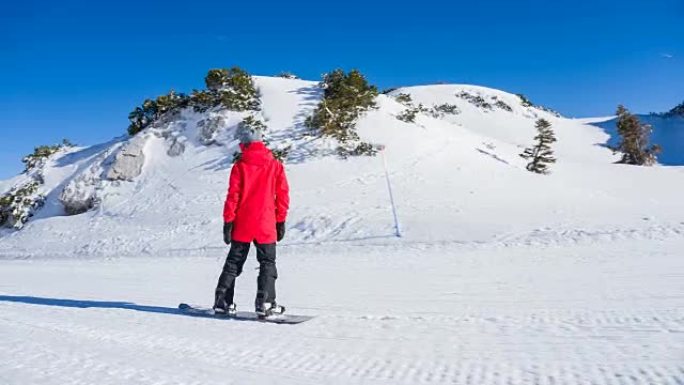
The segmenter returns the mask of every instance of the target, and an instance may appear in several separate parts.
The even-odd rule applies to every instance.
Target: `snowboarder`
[[[289,188],[283,164],[274,158],[271,152],[262,141],[262,133],[257,129],[246,127],[239,127],[235,137],[240,140],[241,156],[233,166],[230,174],[229,187],[223,215],[224,219],[223,234],[225,243],[231,247],[217,285],[213,309],[217,313],[235,315],[237,311],[234,301],[235,280],[241,273],[252,243],[253,242],[257,250],[257,259],[260,265],[257,282],[258,286],[255,303],[255,311],[261,317],[282,314],[286,309],[276,303],[275,282],[277,278],[276,259],[276,242],[282,240],[285,234],[285,222],[289,205]]]

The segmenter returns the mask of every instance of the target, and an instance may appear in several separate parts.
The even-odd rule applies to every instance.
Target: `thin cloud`
[[[673,59],[674,57],[674,55],[673,54],[665,53],[661,53],[660,57],[667,59]]]

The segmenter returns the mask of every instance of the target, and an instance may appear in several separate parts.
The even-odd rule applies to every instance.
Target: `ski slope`
[[[4,384],[272,384],[628,384],[680,385],[684,378],[684,258],[684,241],[646,242],[632,240],[607,244],[540,247],[522,246],[481,250],[465,250],[453,247],[340,245],[283,247],[280,254],[279,297],[292,313],[313,315],[317,318],[296,326],[207,319],[176,314],[174,309],[180,301],[208,304],[223,261],[219,254],[214,258],[130,258],[99,260],[4,261],[0,274],[0,382]],[[249,310],[255,290],[256,262],[251,259],[238,283],[238,305]]]
[[[293,312],[317,317],[296,327],[185,317],[174,310],[180,301],[209,306],[227,248],[221,243],[221,214],[233,152],[232,131],[245,114],[226,111],[211,114],[224,122],[211,146],[200,141],[200,122],[209,116],[185,110],[179,119],[129,138],[123,137],[96,146],[71,149],[52,158],[44,168],[46,205],[21,231],[0,230],[0,384],[203,384],[207,383],[250,384],[538,384],[684,384],[684,222],[684,167],[658,166],[647,168],[613,164],[619,158],[603,146],[610,137],[590,120],[567,119],[541,109],[523,106],[517,95],[472,85],[437,85],[402,88],[378,97],[378,108],[367,113],[357,124],[361,139],[385,146],[382,156],[339,159],[329,154],[337,144],[310,136],[302,123],[323,94],[316,82],[256,76],[263,109],[258,115],[266,122],[273,147],[293,146],[286,164],[293,199],[285,241],[279,245],[279,299]],[[520,152],[532,144],[536,118],[549,119],[559,140],[553,145],[558,160],[546,177],[527,172]],[[145,157],[142,172],[131,181],[111,181],[104,177],[117,153],[139,140]],[[407,108],[394,98],[408,92],[416,105],[456,104],[459,114],[439,116],[420,114],[413,124],[395,118]],[[96,196],[100,204],[84,214],[66,217],[59,199],[67,186],[74,195]],[[256,262],[251,258],[238,282],[238,308],[248,311],[254,300]],[[387,162],[403,237],[396,238],[382,158]],[[170,142],[182,142],[186,150],[177,156],[169,155]],[[493,107],[476,106],[461,95],[479,96]],[[27,177],[23,175],[0,183],[0,193]]]

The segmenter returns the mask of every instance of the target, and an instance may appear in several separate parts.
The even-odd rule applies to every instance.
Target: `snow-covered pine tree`
[[[406,93],[399,93],[395,98],[396,101],[405,105],[409,105],[412,104],[412,98],[410,94]]]
[[[259,94],[250,75],[238,66],[227,69],[210,69],[205,78],[207,90],[195,90],[189,95],[171,90],[168,94],[159,96],[155,99],[146,99],[141,106],[135,108],[128,116],[130,122],[128,133],[132,136],[143,130],[160,118],[164,114],[177,112],[186,107],[192,107],[197,112],[203,112],[211,108],[222,106],[224,108],[235,111],[256,111],[260,109],[260,103]]]
[[[47,159],[54,154],[68,145],[64,144],[60,145],[42,145],[35,148],[33,153],[26,156],[21,160],[25,164],[25,168],[24,173],[27,173],[35,168],[42,167]]]
[[[156,100],[156,105],[158,110],[158,114],[160,115],[166,112],[174,110],[181,108],[187,107],[189,102],[189,98],[186,94],[182,93],[177,93],[173,89],[167,94],[158,96]]]
[[[282,71],[284,72],[280,72],[277,76],[282,78],[291,79],[300,79],[298,76],[291,72],[287,71]]]
[[[288,145],[288,146],[281,148],[279,148],[271,149],[272,155],[273,153],[274,158],[283,163],[287,160],[292,149],[292,145]]]
[[[346,73],[340,68],[324,75],[321,86],[324,90],[324,97],[312,115],[306,121],[307,127],[317,130],[320,135],[335,138],[341,143],[360,140],[355,130],[356,120],[367,110],[376,107],[375,99],[378,94],[377,88],[369,84],[365,77],[356,69]]]
[[[516,94],[521,100],[521,105],[524,107],[531,107],[535,105],[523,94]]]
[[[212,69],[208,71],[208,72],[205,78],[205,84],[208,90],[213,91],[217,91],[223,87],[227,83],[228,79],[228,69]]]
[[[231,68],[215,69],[210,70],[205,78],[206,85],[212,94],[216,94],[221,104],[228,109],[236,111],[244,111],[251,110],[256,111],[260,109],[260,105],[259,94],[249,73],[239,67],[235,66]]]
[[[407,109],[400,114],[396,115],[397,119],[407,123],[414,123],[419,113],[426,113],[431,111],[428,109],[421,103],[417,106],[413,106],[412,102],[407,104]]]
[[[460,110],[457,105],[446,103],[439,105],[435,105],[433,106],[433,110],[435,114],[449,114],[453,115],[460,114]]]
[[[619,145],[612,150],[623,153],[620,163],[635,165],[644,165],[649,166],[655,164],[657,159],[656,156],[661,150],[660,146],[656,145],[649,146],[649,139],[652,129],[650,125],[643,124],[639,121],[638,117],[630,113],[623,105],[619,105],[617,111],[617,131],[621,138]]]
[[[141,107],[136,107],[128,116],[130,123],[128,130],[129,135],[134,135],[141,131],[158,119],[164,114],[168,112],[176,111],[187,106],[189,102],[189,97],[182,93],[177,93],[172,89],[168,94],[159,96],[155,99],[145,99]]]
[[[15,187],[5,194],[0,197],[0,227],[10,227],[20,231],[29,219],[39,209],[43,206],[46,199],[44,195],[37,192],[40,185],[39,181],[32,181]]]
[[[204,90],[200,91],[195,89],[191,93],[189,97],[188,105],[192,107],[195,112],[204,112],[213,107],[217,106],[220,102],[218,96],[218,92],[210,90]]]
[[[530,160],[526,167],[528,171],[529,171],[541,174],[548,174],[549,172],[548,165],[557,161],[553,156],[553,152],[550,145],[557,141],[550,122],[544,119],[538,119],[535,125],[539,133],[534,138],[537,142],[535,146],[531,148],[526,148],[520,156],[525,159]]]

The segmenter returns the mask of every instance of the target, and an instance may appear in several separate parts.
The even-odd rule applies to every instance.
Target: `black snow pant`
[[[276,259],[276,244],[261,244],[254,242],[257,252],[257,259],[260,265],[260,269],[257,281],[257,291],[255,305],[259,306],[267,302],[274,303],[276,298],[275,282],[277,278]],[[226,304],[234,303],[235,280],[241,274],[250,249],[250,243],[240,242],[233,241],[221,274],[218,281],[216,292],[217,298],[222,295]]]

